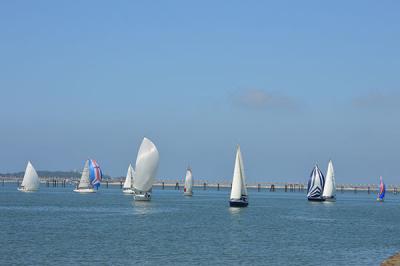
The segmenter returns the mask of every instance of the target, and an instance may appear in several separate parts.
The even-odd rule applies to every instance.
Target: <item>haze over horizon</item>
[[[38,170],[60,170],[81,169],[87,157],[96,159],[106,174],[124,177],[129,163],[135,163],[137,150],[144,135],[152,140],[160,151],[160,165],[157,178],[183,178],[188,163],[192,167],[195,179],[228,180],[232,178],[236,145],[240,143],[248,182],[305,182],[316,162],[325,173],[328,160],[334,161],[337,183],[378,183],[380,174],[388,184],[399,184],[400,88],[400,18],[398,14],[400,2],[352,1],[321,2],[317,1],[229,2],[202,1],[198,3],[183,1],[153,2],[109,1],[76,1],[0,1],[0,87],[1,93],[0,132],[0,173],[23,171],[29,159]]]

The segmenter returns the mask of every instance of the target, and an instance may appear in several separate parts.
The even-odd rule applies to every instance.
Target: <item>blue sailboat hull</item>
[[[325,198],[314,198],[308,197],[308,200],[311,201],[315,201],[320,202],[325,201]]]
[[[230,207],[247,207],[248,205],[248,201],[240,200],[231,200],[230,203]]]

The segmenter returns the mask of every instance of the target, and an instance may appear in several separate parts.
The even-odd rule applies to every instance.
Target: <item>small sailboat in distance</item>
[[[316,165],[311,173],[310,178],[308,182],[308,190],[307,197],[309,201],[324,201],[324,199],[322,196],[323,191],[324,187],[325,179],[322,173],[318,167],[318,165]]]
[[[186,173],[185,181],[184,186],[184,195],[187,196],[192,196],[193,194],[193,180],[192,171],[190,167],[188,167]]]
[[[328,164],[327,175],[326,173],[325,183],[322,196],[327,201],[335,201],[336,195],[336,190],[335,177],[333,165],[332,160],[330,160]]]
[[[238,144],[236,155],[234,170],[232,185],[230,197],[230,207],[247,207],[248,205],[248,195],[246,185],[246,179],[245,177],[243,164],[242,157],[240,149],[240,147]]]
[[[133,194],[134,193],[133,189],[134,177],[134,170],[131,164],[129,164],[129,165],[125,181],[123,187],[123,193]]]
[[[159,161],[159,154],[157,149],[153,142],[146,138],[144,138],[139,149],[136,161],[135,170],[135,175],[133,187],[134,191],[134,199],[137,201],[149,201],[151,198],[151,193],[154,180],[157,172]]]
[[[29,160],[25,171],[23,180],[20,187],[18,189],[19,191],[26,192],[31,192],[39,190],[40,183],[38,175],[36,171],[30,161]]]
[[[75,192],[82,193],[92,193],[96,192],[95,189],[97,190],[100,185],[100,184],[102,177],[102,172],[99,165],[98,164],[95,160],[89,159],[85,161],[85,163],[79,183],[76,189],[72,190]]]
[[[380,178],[380,184],[379,191],[377,199],[377,201],[381,202],[385,201],[384,200],[386,189],[385,185],[383,181],[382,176]]]
[[[82,193],[94,193],[95,191],[90,181],[89,164],[89,160],[86,160],[85,163],[82,173],[81,178],[76,188],[76,189],[72,190],[75,192]]]

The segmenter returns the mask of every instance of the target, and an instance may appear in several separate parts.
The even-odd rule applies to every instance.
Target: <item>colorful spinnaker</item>
[[[91,183],[94,188],[98,189],[98,188],[100,185],[102,178],[102,172],[100,167],[96,160],[90,159],[89,162],[89,174],[90,172],[89,178]]]
[[[378,194],[377,201],[383,201],[385,196],[386,188],[382,178],[382,177],[381,175],[380,180],[379,192]]]

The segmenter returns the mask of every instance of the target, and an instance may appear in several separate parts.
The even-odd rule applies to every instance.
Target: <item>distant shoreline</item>
[[[381,263],[381,266],[400,266],[400,253],[398,253],[390,257]]]

